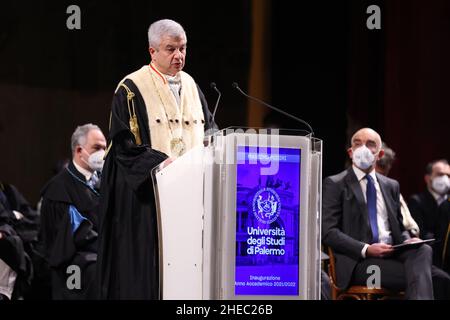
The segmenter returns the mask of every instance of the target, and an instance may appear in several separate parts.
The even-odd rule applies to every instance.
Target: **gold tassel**
[[[106,160],[106,158],[112,146],[113,142],[112,139],[109,144],[107,149],[103,158],[103,160]],[[109,131],[111,131],[112,121],[112,111],[110,112],[109,121]]]
[[[126,85],[122,83],[120,86],[124,87],[127,92],[127,101],[129,114],[130,118],[129,121],[130,130],[134,136],[137,145],[141,145],[142,141],[140,135],[140,131],[135,110],[134,100],[133,99],[135,95]],[[130,104],[130,100],[131,102],[131,107]]]

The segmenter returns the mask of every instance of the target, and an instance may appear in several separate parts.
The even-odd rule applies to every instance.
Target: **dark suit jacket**
[[[438,266],[443,268],[446,272],[450,273],[450,242],[445,242],[448,230],[450,223],[450,197],[448,200],[443,202],[438,208],[438,216],[435,230],[435,234],[436,242],[433,247],[433,254],[434,264]],[[443,252],[445,248],[445,253]]]
[[[417,194],[413,195],[408,202],[408,206],[410,211],[413,218],[417,223],[420,229],[421,238],[425,239],[434,238],[436,231],[436,223],[438,216],[438,209],[437,202],[429,191],[425,190],[424,192]]]
[[[323,184],[323,206],[322,210],[323,220],[322,240],[324,245],[331,247],[334,252],[336,263],[336,269],[337,285],[342,288],[346,288],[350,283],[354,267],[362,258],[361,251],[366,243],[370,243],[372,236],[367,207],[361,187],[351,166],[350,168],[337,175],[326,178]],[[394,244],[402,243],[407,236],[403,234],[405,230],[402,223],[400,208],[400,194],[398,182],[384,176],[376,174],[386,206],[391,233]]]

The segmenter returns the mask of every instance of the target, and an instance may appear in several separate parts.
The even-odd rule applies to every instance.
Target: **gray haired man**
[[[182,25],[172,20],[164,19],[151,24],[148,31],[149,50],[151,63],[126,76],[119,84],[115,92],[112,102],[108,152],[103,171],[101,221],[98,267],[98,276],[101,299],[159,299],[159,270],[155,200],[151,180],[151,170],[162,163],[166,165],[192,148],[202,144],[205,130],[209,129],[214,125],[206,101],[201,91],[192,77],[182,70],[186,63],[187,45],[187,37]]]
[[[98,181],[106,148],[106,139],[98,126],[91,124],[86,124],[76,128],[71,139],[72,159],[66,168],[62,170],[48,182],[42,190],[41,221],[40,237],[43,244],[44,254],[46,260],[51,269],[52,297],[58,300],[65,299],[72,300],[96,298],[93,282],[95,274],[95,264],[97,256],[97,240],[98,210],[100,199]]]

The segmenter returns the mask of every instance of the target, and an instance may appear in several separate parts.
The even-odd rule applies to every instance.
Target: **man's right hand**
[[[372,257],[383,258],[388,256],[392,254],[394,250],[391,245],[386,244],[382,243],[375,243],[368,246],[366,253],[367,258],[368,257]]]
[[[174,158],[170,158],[170,157],[166,159],[161,165],[161,169],[162,169],[168,166],[169,165],[174,161],[176,160]]]

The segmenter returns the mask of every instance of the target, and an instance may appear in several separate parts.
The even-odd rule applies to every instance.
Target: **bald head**
[[[362,168],[353,161],[354,164],[361,169],[366,172],[370,172],[372,170],[376,160],[380,159],[384,155],[384,151],[382,149],[382,141],[380,136],[377,132],[370,128],[364,128],[359,130],[352,136],[351,143],[351,148],[348,149],[348,154],[354,161],[353,156],[354,152],[359,148],[365,146],[373,154],[372,159],[374,159],[373,163],[367,168]]]
[[[377,152],[381,149],[382,143],[382,141],[380,136],[377,132],[370,128],[363,128],[359,130],[352,136],[351,143],[352,147],[356,147],[360,146],[364,144],[370,149],[372,150],[372,146]]]

